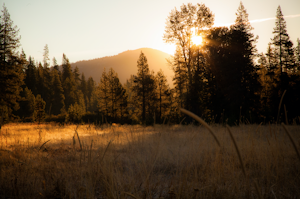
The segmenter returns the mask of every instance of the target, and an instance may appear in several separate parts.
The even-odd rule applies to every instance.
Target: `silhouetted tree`
[[[76,85],[73,73],[72,74],[71,66],[68,59],[65,54],[63,54],[62,65],[62,84],[64,92],[65,100],[65,106],[67,111],[69,107],[69,106],[76,103]]]
[[[286,22],[284,19],[280,6],[278,6],[276,14],[276,18],[274,30],[273,32],[274,36],[272,40],[272,44],[274,59],[276,60],[277,66],[275,70],[274,80],[276,85],[274,86],[271,98],[272,105],[273,115],[277,115],[278,104],[279,104],[281,96],[282,96],[285,90],[287,90],[287,94],[286,94],[282,105],[287,104],[287,101],[292,97],[291,94],[292,89],[291,86],[293,81],[291,77],[295,71],[295,60],[294,53],[293,44],[290,40],[289,36],[287,32]],[[284,110],[282,109],[282,115],[284,114]]]
[[[170,64],[174,72],[174,78],[173,78],[175,89],[176,96],[175,97],[179,108],[185,108],[186,95],[187,91],[187,70],[185,66],[186,66],[183,59],[180,48],[180,46],[177,46],[175,54],[172,59],[173,60],[169,60],[169,64]]]
[[[200,113],[200,109],[199,105],[203,84],[203,79],[202,75],[203,67],[203,57],[201,53],[195,47],[191,41],[191,36],[192,38],[194,30],[196,35],[197,34],[203,33],[205,29],[209,28],[213,25],[214,21],[214,15],[209,8],[202,4],[193,5],[190,3],[186,5],[184,3],[179,10],[175,9],[171,11],[170,15],[168,16],[166,24],[164,37],[164,41],[168,43],[174,43],[179,46],[178,50],[181,50],[180,55],[182,58],[181,62],[185,66],[178,68],[174,68],[179,70],[182,68],[186,68],[187,80],[188,83],[186,96],[185,103],[184,107],[198,114]],[[179,79],[178,72],[177,74],[177,84]],[[179,85],[181,86],[181,82]]]
[[[87,88],[86,92],[88,103],[87,101],[88,106],[87,104],[87,110],[91,112],[93,112],[97,110],[97,105],[98,101],[96,92],[97,88],[96,90],[96,84],[93,78],[91,77],[89,77],[87,83]]]
[[[167,85],[167,80],[162,70],[161,70],[157,72],[156,77],[157,88],[156,91],[158,107],[158,114],[155,116],[158,118],[158,122],[162,123],[162,117],[167,117],[165,116],[169,115],[170,107],[170,100],[169,102],[170,90],[168,83]]]
[[[297,40],[297,46],[295,48],[295,70],[298,74],[299,76],[300,74],[300,41],[298,37]]]
[[[98,95],[99,93],[98,104],[99,112],[101,112],[107,118],[109,115],[109,82],[108,78],[105,67],[104,70],[102,74],[98,88]]]
[[[37,69],[35,65],[34,60],[30,55],[29,58],[27,68],[25,71],[25,77],[24,82],[27,87],[31,90],[34,95],[37,95]]]
[[[46,113],[50,114],[52,106],[52,101],[51,99],[53,94],[52,85],[52,79],[50,73],[50,65],[49,60],[50,62],[49,55],[49,49],[47,43],[44,48],[43,59],[43,74],[41,82],[42,82],[42,88],[40,91],[41,96],[46,103],[46,105],[45,109]]]
[[[22,90],[21,86],[23,83],[24,76],[23,72],[24,60],[18,56],[16,51],[19,46],[20,37],[18,35],[19,29],[17,29],[17,26],[13,26],[13,22],[10,18],[10,14],[9,14],[7,9],[4,4],[1,12],[2,12],[0,20],[0,97],[1,95],[0,102],[0,112],[7,110],[6,112],[10,115],[13,109],[16,110],[19,108],[18,101],[20,98],[20,91]]]
[[[21,118],[25,118],[31,120],[29,121],[33,121],[34,120],[35,106],[35,98],[31,91],[31,90],[26,87],[25,88],[21,93],[21,96],[22,98],[19,103],[20,103],[20,107],[23,107],[16,112],[19,117]]]
[[[76,82],[76,87],[79,88],[80,82],[81,82],[79,70],[77,66],[76,66],[73,72],[74,76],[75,84]]]
[[[99,86],[99,111],[105,114],[105,116],[114,121],[115,122],[123,119],[126,113],[127,103],[127,98],[126,91],[123,87],[119,80],[117,73],[111,68],[110,68],[107,74],[104,70]]]
[[[82,92],[84,97],[85,103],[86,108],[88,108],[88,103],[89,99],[88,101],[87,90],[87,84],[84,73],[82,73],[81,76],[81,81],[79,87],[79,88]]]
[[[287,72],[288,70],[293,68],[294,62],[293,44],[290,40],[288,33],[287,34],[286,22],[283,16],[280,5],[278,6],[276,15],[276,19],[274,31],[273,30],[274,38],[272,39],[272,43],[275,49],[276,57],[279,63],[281,73],[283,72]]]
[[[140,112],[142,121],[144,123],[146,122],[146,118],[150,120],[151,116],[151,114],[155,110],[153,106],[155,102],[154,101],[156,96],[155,95],[155,80],[153,74],[151,74],[148,66],[147,59],[143,52],[142,51],[137,62],[138,71],[137,76],[134,77],[134,84],[132,88],[133,89],[134,97],[136,102],[136,106]]]
[[[259,95],[256,94],[260,91],[260,86],[258,81],[257,68],[254,62],[254,58],[257,56],[256,43],[258,37],[254,37],[252,32],[253,28],[250,24],[246,10],[241,2],[238,9],[235,24],[231,26],[231,45],[232,49],[231,53],[232,59],[232,64],[230,70],[234,71],[231,76],[231,78],[236,79],[237,84],[235,88],[236,94],[232,97],[236,98],[236,102],[232,107],[231,111],[236,114],[235,118],[238,118],[240,114],[249,118],[257,115],[259,113],[255,113],[258,107],[255,106],[259,104]]]
[[[64,92],[58,71],[55,69],[54,68],[51,72],[52,82],[52,86],[51,90],[52,90],[51,102],[52,106],[51,111],[52,114],[57,115],[61,113],[64,110],[65,106],[64,102],[65,98],[64,96]]]

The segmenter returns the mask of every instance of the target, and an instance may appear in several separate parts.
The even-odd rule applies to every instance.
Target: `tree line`
[[[299,122],[300,99],[300,42],[298,38],[296,48],[292,43],[287,32],[286,25],[280,6],[277,10],[274,31],[266,53],[258,54],[255,45],[257,38],[251,33],[253,29],[248,19],[248,15],[242,3],[238,6],[236,22],[229,27],[212,27],[214,22],[214,15],[210,9],[203,4],[193,5],[189,3],[171,11],[168,17],[163,38],[167,42],[175,43],[177,47],[175,54],[168,61],[174,72],[174,88],[170,88],[162,70],[156,73],[150,71],[146,55],[142,51],[137,61],[138,73],[134,74],[122,85],[116,72],[111,68],[103,72],[98,85],[91,76],[87,79],[76,67],[72,69],[69,60],[64,53],[62,57],[62,63],[59,67],[55,58],[50,62],[48,45],[44,46],[43,62],[35,62],[33,57],[27,58],[25,52],[16,52],[20,45],[18,33],[18,27],[14,26],[6,7],[3,6],[0,22],[0,100],[1,122],[16,121],[35,121],[86,122],[109,123],[113,122],[126,123],[145,123],[143,124],[194,122],[191,118],[185,117],[178,108],[186,108],[210,122],[236,124],[248,122],[278,122],[283,120],[287,122]],[[203,41],[201,45],[194,44],[191,40],[193,35],[201,35]],[[278,108],[279,104],[283,106]]]

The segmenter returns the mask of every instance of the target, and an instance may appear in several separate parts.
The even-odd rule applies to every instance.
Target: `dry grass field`
[[[201,126],[158,126],[147,127],[139,126],[117,126],[71,125],[61,126],[53,124],[8,124],[2,127],[0,137],[0,198],[98,198],[181,198],[185,199],[198,198],[300,198],[300,161],[290,139],[281,125],[243,125],[229,128],[236,141],[243,163],[239,160],[236,149],[226,127],[217,125],[211,127],[220,141],[221,147],[218,146],[209,131]],[[300,150],[300,126],[286,126],[294,140],[296,147]],[[243,171],[242,163],[246,172]]]

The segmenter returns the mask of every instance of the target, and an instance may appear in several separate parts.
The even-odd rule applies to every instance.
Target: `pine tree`
[[[57,70],[59,76],[62,81],[62,75],[60,70],[59,69],[59,65],[58,67],[57,61],[55,57],[53,57],[52,62],[53,62],[52,67],[53,65],[53,69]]]
[[[257,54],[256,46],[255,44],[258,37],[254,37],[252,32],[253,28],[250,24],[246,10],[241,2],[237,12],[237,17],[234,25],[231,26],[231,39],[232,50],[231,54],[233,62],[230,69],[232,71],[231,76],[232,79],[235,80],[236,90],[236,96],[234,96],[237,100],[235,104],[232,104],[232,109],[233,115],[235,114],[234,118],[238,118],[240,114],[246,116],[253,113],[257,110],[255,106],[259,103],[259,96],[255,94],[259,91],[260,87],[257,74],[257,69],[254,63],[254,59]]]
[[[97,110],[97,101],[98,101],[96,92],[97,88],[96,90],[96,85],[94,79],[91,77],[89,77],[87,83],[86,91],[87,101],[87,110],[91,112],[93,112]]]
[[[34,95],[37,95],[37,69],[35,65],[34,60],[30,55],[29,58],[27,68],[25,71],[25,77],[24,82],[27,88],[31,90]]]
[[[16,112],[19,117],[22,118],[30,119],[32,121],[34,120],[35,104],[35,98],[31,91],[26,86],[21,93],[22,98],[19,103],[20,103],[20,107],[23,107]]]
[[[274,37],[272,40],[272,44],[274,45],[276,56],[277,59],[280,67],[280,72],[288,72],[288,70],[292,69],[294,65],[294,59],[293,44],[290,40],[289,36],[287,32],[286,22],[282,13],[281,8],[282,7],[278,6],[276,15],[276,19],[274,31],[273,30]]]
[[[136,105],[141,113],[141,118],[143,123],[145,123],[147,118],[148,119],[152,118],[151,113],[156,109],[153,109],[155,94],[155,80],[153,74],[151,74],[148,66],[147,59],[143,52],[142,51],[137,62],[138,71],[137,76],[134,77],[134,85],[133,87],[134,97],[136,101]]]
[[[267,54],[266,52],[266,57],[268,72],[271,77],[275,77],[276,76],[277,68],[279,64],[278,59],[277,61],[276,56],[274,48],[273,48],[271,43],[268,44]]]
[[[105,114],[105,116],[112,120],[114,120],[114,122],[121,120],[125,117],[126,113],[127,103],[127,98],[126,91],[123,87],[119,80],[117,73],[111,68],[110,68],[107,74],[104,70],[101,78],[98,90],[99,90],[99,111]]]
[[[295,48],[295,70],[299,76],[300,74],[300,41],[298,37],[297,40],[297,46]]]
[[[22,90],[21,86],[23,83],[24,76],[22,71],[24,64],[24,60],[19,58],[16,52],[19,46],[20,37],[18,35],[19,29],[18,31],[17,26],[13,26],[13,22],[10,18],[10,14],[9,14],[7,9],[3,3],[3,7],[2,14],[0,20],[0,97],[1,95],[0,104],[0,112],[7,110],[10,115],[13,109],[17,110],[19,108],[18,101],[20,98],[20,91]]]
[[[38,64],[37,62],[36,76],[37,76],[36,80],[36,84],[37,92],[38,94],[43,95],[44,93],[44,72],[42,64],[39,62]]]
[[[109,82],[107,74],[105,68],[102,74],[98,88],[98,104],[99,112],[101,112],[107,118],[109,115]]]
[[[79,70],[77,66],[76,66],[73,72],[74,76],[75,84],[76,82],[76,87],[79,88],[80,82],[81,82]]]
[[[182,57],[181,51],[179,46],[178,45],[174,56],[171,61],[170,59],[169,62],[169,63],[173,69],[175,75],[173,79],[175,88],[175,97],[177,105],[178,114],[180,114],[179,108],[187,108],[184,106],[186,106],[185,102],[187,97],[188,84],[187,79],[187,70],[185,66],[184,61]]]
[[[168,114],[169,116],[170,104],[169,98],[170,94],[170,89],[167,83],[167,80],[162,70],[160,70],[157,74],[156,76],[157,88],[158,107],[158,122],[162,123],[162,117],[166,117]]]
[[[89,102],[87,95],[87,84],[84,73],[82,73],[81,76],[81,81],[79,87],[80,90],[82,91],[85,102],[86,109],[88,109],[88,100]]]
[[[62,84],[64,92],[65,100],[65,104],[66,110],[68,110],[70,105],[75,104],[76,100],[76,84],[73,73],[72,74],[71,66],[68,59],[65,54],[63,54],[62,65],[63,70],[62,73]]]
[[[51,102],[52,106],[51,111],[52,114],[57,115],[64,111],[65,106],[64,102],[65,98],[64,95],[64,91],[61,82],[60,77],[57,70],[55,69],[54,68],[51,72],[52,82],[52,88],[51,88],[53,93],[51,97]]]
[[[52,107],[52,100],[51,100],[53,93],[52,87],[51,82],[52,84],[52,79],[50,73],[50,65],[49,60],[50,62],[49,55],[49,49],[47,43],[44,48],[43,59],[43,70],[42,89],[41,96],[46,103],[45,111],[50,114]]]

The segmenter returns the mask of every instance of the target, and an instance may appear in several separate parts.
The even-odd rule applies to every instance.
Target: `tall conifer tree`
[[[136,104],[141,114],[141,118],[142,122],[146,122],[146,119],[150,119],[151,118],[151,114],[155,110],[153,106],[154,105],[155,91],[155,82],[154,75],[150,73],[149,67],[148,64],[147,59],[143,52],[142,51],[137,62],[138,71],[137,76],[134,77],[134,82],[133,91],[135,94]]]
[[[51,114],[57,115],[61,113],[64,110],[65,106],[64,100],[65,100],[63,87],[62,86],[61,82],[60,77],[57,70],[55,69],[54,68],[51,72],[52,82],[52,89],[51,87],[53,94],[52,92],[51,102],[52,106],[51,110]]]
[[[276,15],[276,19],[274,31],[273,30],[274,37],[272,40],[272,45],[273,43],[275,49],[276,57],[279,63],[280,68],[280,72],[286,72],[290,69],[292,69],[294,65],[294,61],[293,44],[290,40],[289,36],[287,32],[286,22],[282,13],[281,8],[282,7],[278,6]]]
[[[22,90],[21,85],[23,84],[23,80],[24,76],[23,71],[24,60],[20,58],[17,54],[16,50],[17,50],[20,44],[19,43],[20,38],[18,35],[19,30],[17,26],[13,26],[13,22],[10,18],[10,14],[4,4],[3,9],[1,14],[0,23],[0,97],[1,95],[0,102],[0,111],[6,111],[7,113],[11,113],[12,109],[19,109],[18,101],[20,98],[20,91]]]
[[[73,73],[72,74],[71,66],[69,60],[66,56],[67,55],[63,54],[62,65],[63,70],[62,73],[62,84],[64,92],[65,100],[65,106],[67,111],[69,107],[69,106],[76,103],[76,84]]]

